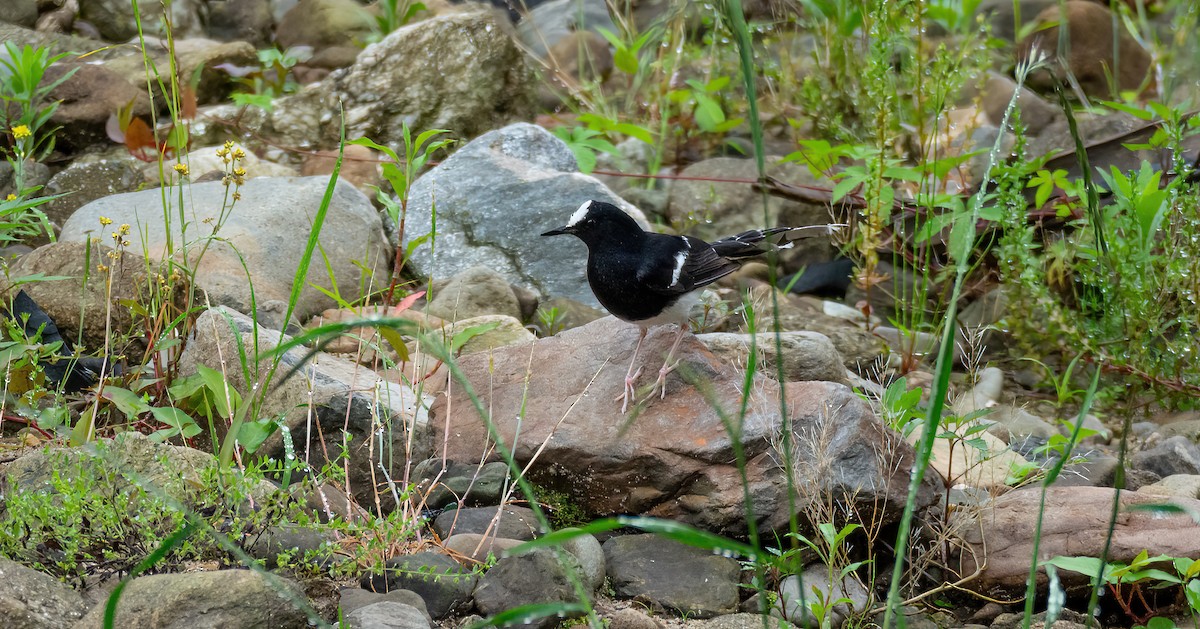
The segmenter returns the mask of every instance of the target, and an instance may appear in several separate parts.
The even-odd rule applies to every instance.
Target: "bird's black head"
[[[550,236],[568,234],[574,235],[589,244],[611,238],[623,239],[643,234],[642,229],[633,218],[614,205],[601,201],[592,200],[584,203],[570,218],[565,226],[545,232],[541,236]]]

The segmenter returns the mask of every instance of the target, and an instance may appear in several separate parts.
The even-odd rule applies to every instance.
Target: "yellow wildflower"
[[[102,273],[107,271],[109,267],[102,263],[97,265],[97,270]]]
[[[15,139],[20,140],[31,137],[32,133],[27,125],[22,125],[13,126],[11,130]]]
[[[16,194],[10,193],[6,196],[6,201],[14,201],[18,198]]]
[[[112,220],[109,218],[104,216],[100,216],[99,221],[102,227],[112,224]]]
[[[178,163],[173,166],[174,171],[179,174],[186,177],[189,172],[188,166],[182,163]]]

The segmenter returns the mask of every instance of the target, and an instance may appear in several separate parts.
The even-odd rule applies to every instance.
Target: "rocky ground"
[[[708,240],[758,226],[752,160],[705,154],[649,188],[621,174],[647,169],[646,146],[633,138],[601,158],[602,174],[583,174],[570,147],[540,124],[547,65],[579,81],[577,51],[602,27],[615,28],[603,2],[555,0],[514,17],[489,5],[432,3],[415,21],[362,48],[375,16],[351,0],[171,2],[176,68],[193,82],[195,109],[182,168],[163,167],[113,126],[114,111],[163,115],[160,88],[148,82],[145,61],[167,72],[162,7],[142,2],[146,47],[107,44],[139,40],[131,9],[124,1],[10,0],[0,9],[0,40],[58,51],[97,51],[83,61],[70,56],[53,71],[78,70],[51,95],[60,100],[55,159],[28,162],[24,182],[57,197],[43,207],[56,235],[5,247],[4,294],[15,292],[15,277],[62,276],[19,286],[86,352],[144,356],[150,337],[137,307],[148,281],[178,282],[164,259],[189,266],[197,300],[175,352],[155,353],[144,365],[179,378],[213,371],[277,425],[252,458],[304,462],[288,484],[276,472],[245,490],[228,519],[286,502],[306,517],[219,531],[262,566],[250,571],[235,561],[201,561],[128,579],[116,613],[117,624],[138,627],[300,627],[342,619],[348,627],[459,627],[530,603],[576,603],[583,594],[610,629],[731,628],[777,625],[818,626],[801,597],[843,595],[830,624],[881,622],[883,581],[829,577],[868,546],[890,546],[905,505],[919,431],[902,434],[889,425],[880,375],[900,367],[904,351],[933,355],[937,338],[905,336],[888,322],[893,298],[847,286],[832,243],[817,239],[786,255],[784,270],[828,268],[833,278],[790,293],[771,286],[765,266],[752,264],[708,292],[696,333],[685,336],[663,398],[646,396],[624,417],[617,402],[638,331],[601,311],[583,275],[584,251],[574,239],[537,239],[589,199],[613,202],[647,225],[692,224],[689,233]],[[907,604],[908,626],[1017,626],[1041,503],[1045,507],[1038,557],[1101,555],[1128,563],[1140,553],[1200,557],[1200,529],[1190,517],[1127,508],[1165,501],[1200,514],[1200,414],[1150,416],[1132,425],[1130,463],[1119,480],[1116,426],[1089,415],[1084,445],[1043,500],[1037,483],[1013,484],[1013,469],[1048,469],[1058,456],[1044,445],[1068,432],[1076,408],[1046,400],[1031,369],[987,367],[963,343],[951,406],[958,417],[985,410],[984,431],[963,423],[941,438],[917,494],[911,596],[954,582],[943,594]],[[70,496],[62,477],[107,479],[92,490],[120,504],[140,488],[196,509],[198,488],[210,483],[228,421],[189,439],[154,440],[149,410],[101,431],[96,444],[69,448],[66,433],[38,429],[5,398],[0,468],[8,501],[34,492]],[[611,515],[659,517],[743,541],[753,528],[772,547],[798,517],[809,535],[821,522],[860,523],[855,549],[841,558],[806,554],[794,574],[773,574],[758,594],[739,559],[620,526],[517,555],[504,551],[545,534],[532,506],[582,522]],[[129,569],[94,566],[83,579],[50,577],[69,549],[42,543],[0,563],[0,604],[11,627],[100,627],[108,595]],[[446,129],[462,143],[411,183],[399,226],[377,202],[380,152],[348,145],[340,179],[328,188],[343,120],[347,139],[366,137],[402,152],[405,130]],[[264,109],[232,103],[233,77],[273,40],[280,48],[311,46],[311,56],[293,71],[301,86]],[[1098,91],[1113,43],[1108,8],[1074,0],[1067,3],[1081,89]],[[420,331],[394,342],[365,325],[309,354],[301,347],[284,354],[273,380],[253,361],[293,336],[365,317],[402,317]],[[1018,100],[1036,155],[1074,148],[1058,108],[1028,90]],[[989,146],[1017,84],[997,72],[972,99],[980,121],[965,142]],[[1136,117],[1117,114],[1080,116],[1080,132],[1090,142],[1126,142],[1144,127]],[[1002,289],[972,295],[957,322],[966,332],[1012,317]],[[827,202],[771,197],[767,212],[777,224],[808,225],[831,221]],[[344,308],[388,286],[399,247],[410,289],[427,291],[404,304]],[[770,137],[769,175],[797,186],[829,186],[781,157],[793,149]],[[407,532],[367,562],[344,564],[369,529],[376,541],[399,520]],[[1137,42],[1126,41],[1120,86],[1137,90],[1151,63]],[[675,333],[652,329],[638,360],[654,374]],[[528,505],[497,442],[534,485],[556,496]],[[1011,2],[984,2],[998,36],[1012,38]],[[19,521],[5,504],[3,535],[30,537],[46,522]],[[1088,586],[1081,574],[1057,572],[1073,603]],[[318,253],[306,253],[309,233],[327,193]],[[74,419],[98,397],[94,388],[69,399]],[[13,168],[0,164],[0,197],[13,191]],[[928,365],[920,364],[906,382],[928,390]],[[735,441],[726,422],[744,399],[744,416]],[[982,177],[983,163],[973,160],[961,183],[968,188]],[[318,568],[300,568],[279,557],[308,553]],[[888,576],[893,558],[880,547],[869,555]],[[443,343],[457,351],[456,374],[438,357]],[[554,627],[567,619],[553,615],[512,621]],[[131,225],[126,242],[90,239]],[[753,330],[741,310],[743,290],[757,315]],[[1113,502],[1122,508],[1110,541],[1105,533]],[[1082,626],[1084,618],[1067,611],[1054,627]],[[236,186],[224,156],[241,151]],[[634,16],[649,23],[657,16],[651,2]],[[124,528],[140,528],[135,499]],[[304,257],[312,256],[301,286],[294,285]],[[1112,154],[1112,163],[1125,164],[1139,154]],[[1005,341],[995,333],[986,340],[994,353]]]

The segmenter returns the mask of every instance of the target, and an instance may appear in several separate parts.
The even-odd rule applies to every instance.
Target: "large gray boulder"
[[[145,253],[153,261],[186,253],[188,266],[195,269],[195,285],[207,292],[211,304],[224,305],[245,313],[252,313],[251,283],[255,304],[261,311],[268,302],[287,303],[313,222],[327,185],[327,177],[303,178],[265,178],[249,180],[240,188],[241,199],[231,203],[227,189],[219,182],[192,184],[183,192],[186,208],[175,207],[179,195],[168,195],[172,206],[164,212],[163,191],[149,190],[101,198],[78,209],[63,226],[60,241],[82,241],[99,234],[104,244],[112,244],[108,234],[123,223],[133,226],[127,237],[130,253]],[[365,268],[374,270],[376,277],[387,277],[392,254],[384,234],[380,217],[366,197],[349,183],[337,182],[320,235],[321,249],[335,278],[330,278],[320,253],[315,253],[293,314],[300,321],[336,305],[334,300],[314,287],[332,290],[335,281],[343,299],[355,301]],[[101,229],[100,217],[111,219],[113,225]],[[223,221],[213,240],[213,231],[217,221]],[[271,326],[281,327],[282,321],[270,321]]]
[[[513,121],[533,116],[533,74],[522,51],[509,35],[509,28],[491,9],[470,9],[426,20],[398,29],[360,52],[352,65],[299,92],[276,100],[271,112],[228,105],[208,111],[209,116],[229,120],[239,119],[241,127],[257,128],[259,135],[293,146],[331,148],[337,145],[341,128],[340,109],[345,111],[346,138],[367,137],[403,151],[403,125],[407,124],[414,136],[428,129],[448,129],[457,138],[469,138]]]
[[[534,288],[543,296],[567,297],[592,305],[598,305],[585,280],[586,249],[575,238],[540,238],[539,233],[564,225],[572,213],[585,201],[596,199],[616,204],[645,225],[645,216],[591,176],[580,174],[572,151],[563,142],[539,126],[520,122],[480,136],[417,180],[411,188],[404,245],[431,232],[434,207],[437,221],[436,244],[420,246],[408,263],[411,271],[444,279],[474,266],[486,266],[503,275],[509,282]]]

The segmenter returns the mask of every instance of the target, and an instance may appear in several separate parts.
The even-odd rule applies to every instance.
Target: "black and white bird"
[[[641,326],[640,335],[625,381],[622,412],[626,412],[630,400],[635,397],[634,384],[642,370],[634,371],[639,351],[650,327],[673,323],[680,328],[650,393],[661,387],[663,399],[666,395],[665,380],[673,368],[671,361],[687,329],[690,311],[699,301],[699,289],[737,270],[741,261],[764,254],[771,248],[789,248],[795,239],[830,233],[839,226],[785,227],[748,231],[710,243],[695,237],[660,234],[644,231],[633,218],[612,204],[595,200],[584,203],[570,218],[565,226],[545,232],[542,236],[571,234],[583,241],[588,248],[587,279],[596,299],[616,318]]]

